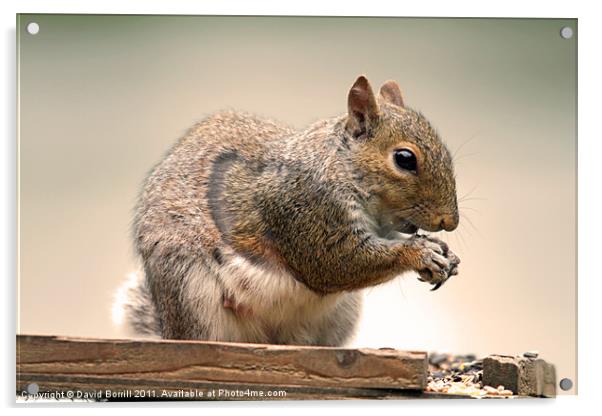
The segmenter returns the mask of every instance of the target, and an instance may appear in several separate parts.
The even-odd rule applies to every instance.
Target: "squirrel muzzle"
[[[445,214],[441,215],[435,217],[433,221],[433,228],[435,228],[435,231],[439,231],[444,230],[449,232],[454,230],[457,228],[459,221],[458,214]]]

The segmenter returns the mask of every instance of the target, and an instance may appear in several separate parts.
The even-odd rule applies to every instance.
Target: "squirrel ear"
[[[393,104],[400,107],[404,107],[404,105],[400,89],[398,84],[394,81],[390,80],[381,86],[380,94],[387,103]]]
[[[347,130],[355,137],[359,137],[367,133],[376,122],[379,115],[378,106],[371,87],[368,81],[364,76],[359,76],[350,90],[348,96],[348,113]]]

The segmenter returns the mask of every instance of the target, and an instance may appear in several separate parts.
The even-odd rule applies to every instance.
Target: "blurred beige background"
[[[19,16],[20,241],[18,331],[22,333],[110,337],[121,336],[111,324],[111,303],[114,290],[136,265],[130,240],[130,225],[137,192],[148,170],[191,124],[216,110],[229,107],[259,113],[299,127],[346,111],[346,93],[358,74],[366,74],[375,88],[388,79],[400,82],[407,105],[423,111],[456,154],[456,167],[463,214],[459,230],[444,237],[462,259],[460,274],[435,293],[410,274],[368,291],[361,327],[352,345],[460,352],[515,354],[534,349],[557,365],[558,378],[576,378],[576,38],[565,40],[558,35],[562,26],[571,26],[576,33],[576,20],[332,18],[23,15]],[[32,20],[40,24],[40,32],[32,37],[24,28]]]

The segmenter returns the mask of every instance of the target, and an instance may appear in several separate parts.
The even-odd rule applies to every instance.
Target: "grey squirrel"
[[[355,330],[361,307],[361,289],[380,284],[408,271],[416,271],[422,280],[437,287],[458,272],[459,259],[444,242],[431,236],[419,235],[418,231],[454,231],[459,221],[452,155],[423,115],[405,106],[397,82],[386,82],[376,97],[367,79],[360,75],[348,92],[348,113],[316,123],[301,132],[271,121],[236,112],[222,112],[204,119],[189,130],[150,173],[138,200],[133,229],[136,250],[142,261],[143,273],[123,289],[126,299],[122,306],[125,319],[137,334],[179,339],[338,346],[348,340]]]

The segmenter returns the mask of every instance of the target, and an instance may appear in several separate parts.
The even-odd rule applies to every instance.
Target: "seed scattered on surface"
[[[444,354],[438,354],[434,353],[436,354],[430,354],[429,357],[429,363],[436,366],[446,361],[447,360],[447,356]]]
[[[429,355],[429,374],[427,378],[427,384],[426,391],[439,393],[439,394],[462,395],[478,398],[494,397],[500,399],[511,398],[513,395],[512,391],[506,390],[504,386],[495,387],[482,385],[483,361],[472,354],[462,355],[456,355],[437,353],[433,353]]]
[[[533,359],[537,358],[539,354],[538,351],[526,351],[528,352],[524,352],[523,355],[526,358],[533,358]]]

